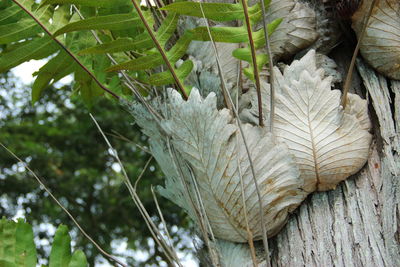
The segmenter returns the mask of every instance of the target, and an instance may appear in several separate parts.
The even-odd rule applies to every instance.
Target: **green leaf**
[[[22,39],[28,38],[34,36],[40,32],[41,27],[37,25],[33,20],[29,19],[24,19],[17,22],[0,26],[0,44],[6,44],[18,41]]]
[[[80,54],[92,54],[113,53],[127,51],[136,50],[147,49],[155,47],[154,43],[147,32],[145,32],[137,36],[133,41],[131,38],[122,38],[109,42],[86,49],[80,52]],[[159,28],[155,34],[158,41],[164,46],[165,44],[170,38],[176,29],[179,16],[171,12],[164,20]]]
[[[71,4],[87,6],[96,7],[110,8],[119,5],[129,5],[130,0],[45,0],[41,2],[41,6],[45,5],[56,4]]]
[[[171,12],[167,16],[163,21],[156,33],[157,40],[164,46],[169,39],[170,39],[177,27],[177,24],[179,19],[179,15]],[[150,36],[146,37],[151,41]]]
[[[13,5],[1,11],[0,12],[0,25],[12,23],[18,21],[24,14],[23,10],[19,7],[17,5]]]
[[[246,27],[242,26],[243,27],[214,27],[210,28],[210,32],[212,37],[215,42],[238,43],[244,43],[248,42],[248,35]],[[199,41],[210,41],[210,36],[206,27],[198,27],[192,30],[193,34],[193,39]],[[253,33],[253,38],[255,45],[256,49],[263,47],[265,44],[265,40],[263,28],[259,30],[254,32]],[[279,25],[283,19],[276,19],[267,25],[267,30],[269,35],[271,35]]]
[[[16,223],[12,221],[10,222],[3,218],[0,222],[1,226],[0,227],[0,259],[5,262],[15,263],[15,239]]]
[[[54,12],[54,14],[52,18],[52,22],[50,26],[47,28],[53,32],[58,29],[62,27],[67,24],[71,18],[70,11],[70,7],[66,5],[65,5],[58,7]]]
[[[245,27],[210,27],[210,32],[212,37],[215,42],[237,43],[248,42],[248,36],[247,31]],[[198,27],[192,30],[193,34],[193,39],[199,41],[210,41],[210,36],[207,27]]]
[[[243,19],[243,10],[240,4],[216,3],[201,3],[206,18],[218,21],[229,21],[237,19]],[[160,9],[163,10],[175,12],[183,15],[199,17],[203,17],[200,7],[200,3],[196,2],[175,2]]]
[[[35,245],[33,241],[33,233],[32,229],[30,225],[26,223],[21,219],[16,223],[13,221],[9,221],[4,218],[0,220],[0,266],[27,267],[35,267],[37,261],[36,250]]]
[[[48,86],[51,81],[54,83],[72,72],[75,62],[72,61],[70,56],[65,52],[61,51],[57,56],[51,59],[42,67],[41,67],[37,73],[37,77],[34,82],[32,88],[32,104],[39,100],[42,93],[44,89]]]
[[[252,61],[252,56],[251,51],[249,47],[245,47],[247,48],[238,48],[233,51],[232,55],[237,58],[251,63]],[[268,58],[267,54],[258,54],[256,57],[257,65],[259,69],[261,69],[263,65],[267,63],[268,62]]]
[[[77,68],[75,72],[75,80],[77,84],[80,94],[86,106],[90,109],[93,105],[97,97],[103,94],[105,92],[99,86],[83,69],[79,68]]]
[[[76,250],[73,254],[71,258],[71,260],[68,266],[69,267],[87,267],[88,264],[87,261],[85,254],[80,250]]]
[[[37,263],[37,256],[33,233],[31,225],[25,223],[23,219],[19,219],[17,223],[13,221],[2,218],[0,221],[0,267],[35,267]],[[57,230],[54,238],[50,256],[49,267],[87,267],[87,261],[83,251],[78,250],[71,256],[71,251],[70,244],[71,240],[66,226],[60,225]]]
[[[78,21],[68,24],[60,29],[53,34],[57,36],[64,33],[81,30],[92,30],[99,29],[106,30],[104,29],[111,30],[120,30],[141,27],[140,19],[132,13],[127,14],[118,14],[103,16],[96,17]]]
[[[69,235],[67,226],[63,225],[60,225],[57,230],[55,234],[49,260],[49,267],[68,267],[69,263],[71,259],[71,249],[70,245],[71,239]]]
[[[144,70],[156,67],[160,65],[164,62],[162,57],[159,53],[145,56],[113,66],[107,69],[107,71],[130,70],[136,71],[139,70]],[[168,52],[166,52],[167,57],[170,62],[175,62],[182,57],[185,53],[192,39],[192,35],[190,32],[186,32]]]
[[[118,52],[129,51],[139,49],[141,45],[145,47],[153,45],[153,41],[151,40],[141,38],[141,39],[137,41],[132,39],[133,38],[126,37],[125,38],[121,38],[108,42],[92,47],[83,50],[79,52],[80,55],[91,54],[115,53]],[[143,33],[139,36],[142,37],[146,35]]]
[[[240,3],[236,4],[222,3],[202,3],[200,8],[200,3],[196,2],[184,1],[186,2],[176,2],[166,6],[160,9],[175,12],[182,15],[192,16],[201,18],[205,17],[212,20],[218,21],[222,21],[243,20],[244,18],[243,8]],[[261,7],[259,3],[258,3],[248,8],[250,18],[252,22],[258,22],[262,17]],[[265,0],[265,5],[266,9],[269,6],[270,0]]]
[[[46,57],[52,54],[60,48],[50,37],[46,36],[45,37],[39,38],[32,40],[26,41],[22,43],[15,46],[15,48],[8,52],[2,54],[0,58],[0,72],[4,72],[24,62],[28,61],[32,59],[41,59]]]
[[[164,71],[166,72],[157,73],[149,76],[149,78],[143,81],[151,85],[160,86],[168,84],[173,84],[175,81],[170,71]],[[181,66],[176,69],[176,73],[179,79],[183,80],[185,78],[189,75],[193,68],[193,62],[190,60],[186,60],[188,61],[183,62]]]
[[[16,245],[15,249],[16,259],[17,266],[26,267],[32,267],[36,266],[37,260],[36,250],[32,228],[29,224],[25,223],[23,219],[19,219],[17,223],[16,230],[16,236],[15,234],[16,241]]]
[[[0,44],[6,44],[14,42],[34,36],[41,32],[41,28],[35,21],[30,18],[25,18],[17,22],[3,25],[0,26]],[[35,13],[35,17],[41,21],[47,21],[51,18],[52,14],[52,8],[46,7],[38,10],[33,13]]]

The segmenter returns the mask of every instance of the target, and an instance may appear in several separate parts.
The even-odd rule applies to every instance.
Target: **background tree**
[[[128,241],[128,249],[149,251],[148,259],[143,262],[138,262],[132,257],[127,258],[129,264],[136,266],[147,264],[159,264],[162,254],[149,243],[150,234],[140,218],[138,211],[131,202],[125,187],[121,182],[120,174],[115,167],[115,161],[106,149],[104,142],[88,114],[88,110],[79,98],[68,96],[69,86],[58,88],[48,88],[51,93],[45,94],[33,108],[29,103],[30,89],[10,73],[3,75],[1,87],[8,92],[0,101],[1,117],[0,128],[0,140],[27,161],[32,169],[45,179],[46,185],[52,189],[66,207],[75,215],[91,236],[94,236],[101,246],[110,252],[116,249],[110,246],[113,240]],[[1,194],[0,216],[13,217],[22,208],[25,218],[35,226],[35,232],[43,239],[50,239],[51,231],[38,225],[45,223],[57,225],[63,223],[75,230],[74,226],[67,216],[26,173],[9,154],[1,152],[0,156],[1,168],[0,190]],[[98,102],[91,111],[108,134],[123,159],[127,160],[125,167],[131,177],[138,177],[150,155],[139,148],[145,145],[145,139],[132,122],[122,119],[127,113],[114,103],[103,99]],[[152,213],[157,213],[150,189],[151,185],[160,184],[162,175],[153,161],[139,184],[139,195],[143,198],[145,207]],[[165,217],[169,227],[186,225],[183,214],[177,207],[168,202],[160,201],[161,208],[165,211]],[[75,231],[74,242],[85,251],[90,265],[94,266],[98,252],[89,241]],[[176,242],[181,244],[184,251],[187,244],[179,239],[184,230],[180,228],[173,233]],[[41,258],[47,258],[49,252],[40,247]]]

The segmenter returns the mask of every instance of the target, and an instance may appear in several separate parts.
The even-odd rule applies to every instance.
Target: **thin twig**
[[[73,222],[76,226],[87,239],[107,258],[123,267],[127,267],[127,265],[126,265],[120,261],[115,257],[103,250],[86,232],[80,225],[76,220],[72,214],[63,206],[51,192],[47,187],[36,174],[26,163],[10,150],[3,144],[0,141],[0,146],[2,147],[10,154],[22,164],[23,164],[26,169],[33,175],[36,180],[56,203],[68,216]]]
[[[275,109],[275,90],[274,77],[273,58],[268,31],[266,17],[264,0],[260,0],[262,9],[262,12],[264,35],[266,42],[266,48],[269,62],[268,63],[269,71],[270,73],[268,81],[270,85],[270,115],[269,130],[272,134],[273,132],[273,128]],[[266,266],[268,267],[271,265],[269,264]]]
[[[174,79],[176,84],[181,92],[184,98],[184,99],[188,99],[188,96],[185,90],[183,85],[177,75],[166,54],[160,43],[158,41],[153,32],[151,28],[147,22],[140,8],[140,7],[135,0],[131,0],[139,16],[147,31],[154,43],[157,49],[161,55],[170,72]]]
[[[353,71],[355,66],[356,59],[360,48],[361,42],[364,36],[374,7],[375,7],[377,0],[373,0],[370,7],[367,15],[364,20],[365,22],[362,28],[362,30],[358,38],[357,44],[353,54],[347,74],[346,79],[344,84],[343,93],[341,101],[341,105],[345,110],[347,103],[347,95],[351,84]]]
[[[133,187],[130,181],[125,168],[120,159],[117,151],[113,147],[109,141],[98,123],[92,114],[89,114],[94,122],[106,143],[113,153],[113,155],[117,161],[121,168],[122,173],[124,182],[127,187],[132,199],[137,207],[138,207],[139,211],[144,219],[147,226],[149,230],[152,235],[154,240],[158,245],[160,247],[164,249],[165,255],[171,263],[176,262],[180,266],[182,266],[177,255],[174,250],[170,248],[168,244],[164,240],[162,235],[155,225],[140,199],[136,192],[136,188]],[[145,167],[142,171],[137,180],[138,182],[143,175],[148,165],[149,161],[148,161]],[[137,181],[136,183],[135,187],[137,185]]]
[[[48,34],[65,52],[72,57],[72,58],[99,86],[100,88],[111,95],[116,99],[120,99],[120,97],[110,90],[104,86],[88,68],[59,40],[47,29],[45,25],[40,22],[34,15],[33,13],[28,10],[21,4],[16,0],[11,0],[20,7],[26,13]]]
[[[219,61],[218,51],[216,47],[215,43],[211,34],[210,28],[208,20],[205,16],[204,11],[202,6],[202,2],[199,2],[200,9],[202,13],[202,15],[206,23],[206,26],[211,43],[213,47],[216,58],[218,70],[219,75],[222,87],[222,91],[224,99],[224,101],[226,105],[229,110],[232,110],[232,108],[231,104],[228,99],[227,92],[228,92],[226,83],[224,77],[223,70],[221,69],[221,65]]]
[[[250,249],[253,265],[255,267],[259,266],[258,265],[255,250],[253,236],[253,234],[250,229],[249,224],[247,213],[248,212],[246,202],[244,185],[242,172],[241,171],[240,161],[238,156],[238,152],[236,157],[238,168],[238,172],[240,180],[241,192],[243,207],[245,221],[247,234],[248,238],[248,242]],[[236,134],[236,140],[237,148],[239,148],[239,138]]]
[[[153,198],[154,201],[158,212],[162,223],[166,234],[170,243],[171,248],[173,245],[173,241],[169,232],[168,229],[167,225],[160,207],[159,204],[155,191],[153,185],[151,185],[151,190]]]
[[[153,158],[153,156],[150,156],[138,177],[135,182],[133,189],[136,193],[137,191],[137,186],[139,182],[143,176],[149,165]]]
[[[191,207],[195,214],[192,214],[197,217],[199,228],[200,226],[200,231],[203,235],[203,240],[207,248],[212,261],[215,266],[219,266],[219,260],[214,250],[215,248],[211,244],[208,233],[206,225],[207,223],[204,221],[207,217],[202,214],[203,210],[200,211],[195,204],[190,190],[189,191],[189,186],[184,177],[180,162],[179,161],[175,151],[170,143],[169,137],[167,140],[167,145],[169,153],[173,163],[174,167],[179,175],[180,180],[184,189],[185,189],[183,193],[186,199],[188,199]]]
[[[256,85],[258,103],[259,119],[259,126],[263,127],[264,125],[263,119],[262,104],[261,91],[261,87],[259,73],[257,63],[255,46],[252,34],[252,28],[248,12],[247,0],[241,0],[243,8],[245,19],[247,30],[249,41],[251,51],[253,67],[254,69],[254,77]]]
[[[142,151],[148,154],[152,154],[151,153],[147,148],[136,143],[124,136],[118,132],[114,130],[110,130],[114,133],[107,133],[105,134],[116,138],[129,143],[137,147]]]

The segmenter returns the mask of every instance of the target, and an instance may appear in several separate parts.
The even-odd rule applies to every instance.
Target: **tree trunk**
[[[400,81],[388,81],[382,76],[376,73],[359,60],[358,68],[374,108],[370,115],[374,126],[375,140],[371,147],[369,160],[365,167],[356,175],[342,183],[333,191],[312,194],[290,218],[284,229],[276,236],[270,240],[271,266],[400,266],[400,248],[399,244],[400,236],[400,184],[399,180],[400,168],[400,147],[399,143],[400,117]]]

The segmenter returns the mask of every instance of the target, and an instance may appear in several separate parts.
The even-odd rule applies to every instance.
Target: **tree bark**
[[[400,248],[399,244],[400,236],[400,183],[399,179],[400,169],[400,147],[399,143],[400,115],[400,81],[388,81],[382,76],[376,73],[363,63],[359,61],[357,66],[374,109],[371,114],[375,137],[370,152],[370,156],[367,164],[360,172],[339,185],[336,190],[312,194],[290,218],[284,229],[276,236],[270,240],[271,264],[275,266],[400,266]]]

